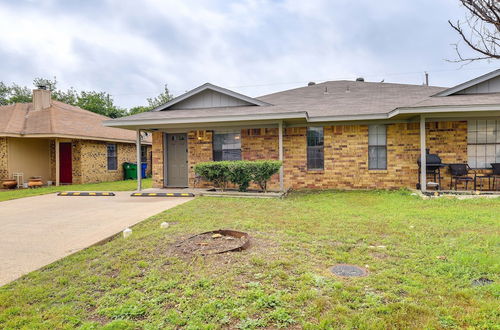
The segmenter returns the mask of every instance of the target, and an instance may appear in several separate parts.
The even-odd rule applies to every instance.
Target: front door
[[[188,187],[187,144],[187,134],[183,133],[166,135],[167,143],[167,155],[166,159],[167,167],[166,166],[167,174],[167,186],[172,187]]]
[[[60,184],[72,184],[72,143],[59,143],[60,155],[59,154],[60,176]]]

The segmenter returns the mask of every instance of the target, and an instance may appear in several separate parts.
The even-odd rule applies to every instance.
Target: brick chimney
[[[33,90],[33,107],[34,111],[41,110],[51,107],[51,91],[47,89],[41,88]]]

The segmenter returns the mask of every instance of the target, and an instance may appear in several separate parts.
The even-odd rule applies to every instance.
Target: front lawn
[[[119,237],[105,244],[84,250],[0,288],[0,328],[106,328],[111,329],[158,328],[251,328],[264,327],[385,329],[390,328],[452,328],[456,327],[495,328],[499,325],[500,267],[500,200],[486,199],[464,200],[447,199],[423,200],[406,192],[323,192],[319,193],[296,193],[283,200],[219,198],[202,197],[153,217],[133,228],[133,235],[126,239]],[[175,242],[192,234],[218,228],[230,228],[250,232],[254,245],[247,251],[201,257],[181,255],[175,251]],[[339,263],[354,264],[367,267],[370,275],[360,278],[337,278],[329,272],[329,267]],[[471,283],[480,277],[496,281],[490,285],[475,286]],[[177,223],[166,229],[159,229],[162,221]]]
[[[137,184],[136,180],[128,180],[124,181],[104,182],[100,183],[68,185],[44,187],[39,188],[6,190],[0,190],[0,202],[2,201],[26,197],[46,194],[63,191],[131,191],[136,190]],[[143,188],[150,188],[152,183],[152,179],[142,179]]]

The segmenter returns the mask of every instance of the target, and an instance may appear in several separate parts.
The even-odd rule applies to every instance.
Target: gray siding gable
[[[179,110],[192,109],[223,108],[230,107],[263,106],[269,106],[270,104],[265,102],[209,83],[206,83],[186,93],[181,95],[162,105],[152,110],[153,111]]]

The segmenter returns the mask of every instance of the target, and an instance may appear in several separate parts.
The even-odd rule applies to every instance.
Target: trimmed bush
[[[255,170],[254,162],[246,161],[231,161],[229,167],[229,172],[230,170],[229,177],[231,182],[237,185],[240,192],[245,192],[248,188],[250,183],[253,179],[253,174]]]
[[[280,161],[272,160],[262,160],[258,161],[230,161],[204,162],[196,164],[194,168],[195,173],[207,180],[212,182],[215,186],[223,191],[226,189],[229,182],[236,184],[238,187],[239,191],[247,191],[247,190],[251,181],[255,182],[265,192],[267,192],[267,183],[271,176],[278,172],[282,164]]]
[[[279,172],[282,162],[275,160],[254,161],[255,167],[253,174],[253,181],[258,184],[261,189],[265,192],[267,192],[267,183],[273,175]]]
[[[215,186],[223,191],[226,189],[230,178],[229,161],[219,161],[217,162],[202,162],[195,165],[194,168],[195,173],[200,176],[209,181],[213,182]]]

